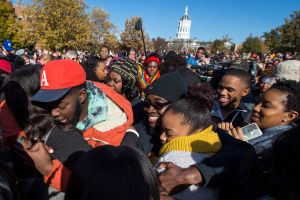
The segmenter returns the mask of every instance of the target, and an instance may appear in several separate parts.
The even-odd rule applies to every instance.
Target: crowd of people
[[[0,51],[0,199],[11,200],[27,199],[34,200],[62,199],[71,200],[122,199],[126,200],[219,199],[279,200],[300,199],[299,186],[300,137],[299,132],[300,96],[300,59],[297,53],[279,53],[259,55],[254,53],[209,54],[204,47],[199,47],[195,53],[169,51],[160,56],[157,52],[139,52],[132,48],[113,54],[108,46],[103,46],[94,54],[70,50],[63,53],[47,51],[30,51],[26,49],[15,50],[11,41],[5,40]],[[199,74],[198,68],[206,70],[211,78],[203,81],[203,74]],[[216,62],[222,68],[209,68]]]

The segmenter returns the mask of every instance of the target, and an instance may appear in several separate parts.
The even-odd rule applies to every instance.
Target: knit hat
[[[169,101],[174,102],[178,101],[179,100],[186,95],[187,91],[187,85],[185,80],[181,74],[177,71],[169,73],[168,73],[161,76],[149,86],[147,87],[146,91],[146,95],[151,94],[159,96]]]
[[[137,63],[132,60],[131,60],[127,58],[122,59],[124,60],[120,60],[118,61],[113,63],[110,68],[110,72],[114,71],[115,72],[119,74],[122,78],[122,79],[126,79],[134,83],[135,83],[138,75],[137,64]]]
[[[9,62],[6,60],[0,60],[0,69],[5,72],[10,73],[11,73],[12,69],[12,67],[10,63],[11,62]]]
[[[286,61],[279,63],[275,69],[273,71],[273,76],[280,79],[293,80],[299,82],[300,78],[300,61],[296,60],[290,60]]]
[[[59,99],[69,92],[71,88],[84,84],[86,81],[86,74],[84,70],[80,64],[74,61],[70,60],[55,60],[47,63],[42,69],[40,78],[41,82],[41,86],[39,91],[32,97],[32,101],[43,102],[51,102],[55,101]]]
[[[145,61],[146,66],[149,62],[153,61],[158,63],[159,65],[160,63],[160,59],[156,56],[153,55],[149,56]]]

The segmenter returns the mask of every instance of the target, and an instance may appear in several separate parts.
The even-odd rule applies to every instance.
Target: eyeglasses
[[[153,103],[147,99],[146,98],[143,102],[143,106],[146,108],[150,108],[152,106],[157,110],[161,110],[166,106],[170,104],[171,104],[171,102],[167,102],[163,103],[155,102]]]

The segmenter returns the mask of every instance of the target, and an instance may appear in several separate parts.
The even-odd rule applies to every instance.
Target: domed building
[[[188,7],[186,6],[184,15],[179,19],[179,24],[176,36],[177,36],[177,39],[181,39],[188,40],[190,39],[190,35],[191,21],[192,23],[190,16],[188,14]]]
[[[183,51],[196,50],[199,46],[203,46],[206,47],[207,45],[206,43],[202,43],[198,40],[195,38],[191,39],[191,23],[192,21],[190,15],[189,17],[188,8],[186,5],[185,11],[183,16],[179,18],[177,31],[175,39],[170,39],[168,43],[168,45],[169,49],[177,51]]]

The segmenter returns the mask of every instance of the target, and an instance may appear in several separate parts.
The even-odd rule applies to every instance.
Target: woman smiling
[[[257,152],[260,152],[265,149],[270,149],[272,142],[284,132],[290,129],[295,126],[295,121],[299,118],[300,108],[300,84],[294,81],[283,80],[276,83],[268,90],[262,94],[260,101],[253,109],[252,117],[251,118],[251,122],[256,123],[263,133],[263,135],[253,139],[249,140],[248,142],[253,145]],[[241,128],[234,128],[229,130],[229,134],[239,139],[244,139],[243,133]]]

